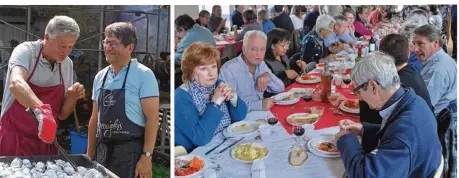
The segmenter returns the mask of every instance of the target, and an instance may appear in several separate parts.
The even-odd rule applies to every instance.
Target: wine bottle
[[[325,63],[325,67],[321,77],[322,90],[321,91],[321,98],[322,102],[328,103],[328,94],[330,93],[331,89],[331,84],[332,76],[330,71],[329,70],[329,64],[327,60]]]
[[[372,36],[369,42],[369,51],[370,53],[376,51],[376,41],[374,37]]]

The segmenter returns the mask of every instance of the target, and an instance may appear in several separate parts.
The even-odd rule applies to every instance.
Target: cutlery
[[[242,138],[238,140],[232,144],[228,146],[219,152],[219,153],[223,153],[225,151],[229,148],[233,146],[243,140],[245,137],[242,137]]]
[[[225,139],[219,144],[211,149],[204,154],[207,155],[209,154],[224,143],[228,140],[228,136],[227,138],[223,138]]]

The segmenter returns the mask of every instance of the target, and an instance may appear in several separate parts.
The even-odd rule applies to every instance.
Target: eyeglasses
[[[366,82],[360,85],[353,89],[353,93],[358,93],[358,90],[362,89],[366,90],[368,86],[369,82],[369,81]],[[379,82],[378,81],[374,81],[378,84],[379,86]]]
[[[279,45],[281,44],[277,45],[280,46],[287,50],[289,49],[289,46],[291,42],[289,42],[285,45]]]
[[[121,42],[110,41],[106,41],[105,40],[101,41],[101,44],[104,46],[108,46],[109,45],[113,48],[115,48],[119,46],[120,44],[121,46]]]

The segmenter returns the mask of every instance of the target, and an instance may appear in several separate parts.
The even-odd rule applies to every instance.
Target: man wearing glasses
[[[267,40],[267,36],[262,31],[254,30],[246,33],[243,39],[243,53],[239,56],[225,63],[221,68],[221,72],[219,76],[220,79],[227,82],[231,88],[236,89],[238,95],[248,105],[248,111],[261,110],[269,110],[274,104],[274,99],[270,98],[264,98],[262,94],[266,91],[274,94],[283,92],[285,88],[284,82],[275,76],[267,66],[264,61]]]
[[[411,178],[424,177],[433,177],[437,173],[437,169],[442,168],[442,150],[437,133],[437,125],[436,120],[431,110],[425,101],[415,93],[413,89],[409,88],[402,88],[397,70],[392,57],[378,52],[363,59],[352,69],[351,78],[357,87],[353,90],[358,96],[360,100],[365,101],[373,109],[378,110],[382,118],[382,124],[356,123],[350,120],[342,120],[339,124],[340,130],[335,136],[335,141],[341,156],[348,177],[407,177]],[[370,153],[365,153],[357,137],[362,135],[363,132],[375,135],[379,142],[377,147]]]
[[[106,61],[111,64],[102,70],[95,76],[92,99],[93,101],[93,110],[89,125],[88,136],[88,144],[87,155],[103,165],[120,177],[127,178],[139,177],[144,178],[150,178],[152,174],[151,164],[152,154],[154,148],[158,126],[159,108],[159,97],[158,84],[152,71],[147,67],[137,61],[137,59],[131,57],[136,45],[137,39],[136,29],[131,23],[123,22],[119,22],[110,25],[105,28],[105,38],[102,43],[103,43]]]

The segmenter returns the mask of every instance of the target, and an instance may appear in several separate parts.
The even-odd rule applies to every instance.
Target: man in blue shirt
[[[457,136],[456,138],[457,103],[457,70],[456,63],[441,47],[441,30],[432,25],[424,25],[415,29],[413,38],[414,50],[419,60],[422,61],[422,67],[421,74],[427,87],[432,104],[434,107],[435,116],[438,116],[448,108],[451,112],[451,122],[444,136],[445,143],[443,152],[445,153],[445,168],[447,172],[452,171],[454,172],[449,175],[455,174],[456,162],[456,150],[457,152],[456,144]]]
[[[238,29],[241,29],[244,24],[242,13],[244,10],[244,6],[242,5],[235,5],[235,9],[231,15],[231,20],[232,26],[231,24],[231,29],[233,29],[233,26],[236,25]]]
[[[158,84],[152,71],[147,67],[138,62],[135,58],[131,59],[132,52],[134,51],[137,40],[137,36],[135,28],[131,23],[123,22],[119,22],[110,25],[105,28],[105,38],[103,42],[106,60],[110,65],[98,72],[94,79],[93,92],[92,98],[93,102],[93,110],[89,124],[88,145],[87,155],[106,167],[120,177],[132,178],[137,177],[152,177],[151,161],[155,143],[158,128],[159,106],[159,101]]]
[[[262,31],[253,30],[246,33],[243,39],[243,53],[239,56],[227,62],[221,67],[221,71],[219,75],[220,79],[227,82],[231,88],[236,89],[238,96],[247,103],[248,111],[263,110],[269,110],[274,104],[274,100],[271,98],[263,98],[263,94],[266,90],[271,93],[280,93],[284,91],[285,87],[283,81],[273,74],[264,61],[267,37]]]

